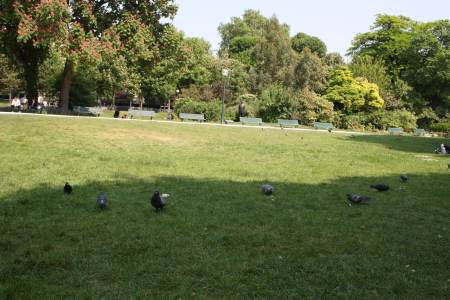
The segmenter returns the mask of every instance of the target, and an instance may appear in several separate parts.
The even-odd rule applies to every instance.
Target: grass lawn
[[[443,140],[427,138],[366,135],[357,137],[323,133],[200,126],[87,118],[53,118],[17,115],[0,117],[0,152],[2,156],[0,190],[0,299],[191,299],[398,299],[443,299],[449,296],[450,278],[450,172],[447,167],[450,157],[431,154]],[[151,192],[157,189],[172,196],[164,213],[155,214],[150,205]],[[369,205],[348,205],[345,194],[350,192],[371,196],[375,200]],[[103,190],[110,201],[106,212],[95,209],[95,198]],[[259,185],[270,182],[276,189],[273,198],[261,195]],[[368,185],[381,182],[389,184],[392,190],[382,193],[370,190]],[[62,192],[65,180],[73,184],[75,193],[66,197]],[[407,184],[399,183],[399,174],[411,176]]]

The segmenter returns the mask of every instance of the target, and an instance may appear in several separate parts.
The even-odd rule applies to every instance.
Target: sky
[[[303,32],[318,37],[327,44],[328,52],[338,52],[344,55],[350,46],[355,34],[369,31],[377,14],[383,13],[397,15],[403,15],[422,22],[444,19],[450,19],[450,0],[324,0],[229,0],[175,0],[179,8],[178,13],[173,22],[177,28],[181,30],[189,37],[200,37],[210,42],[213,50],[218,50],[220,43],[220,38],[217,28],[222,23],[228,23],[232,17],[242,16],[243,12],[247,9],[259,10],[264,16],[269,17],[276,15],[280,21],[290,26],[292,36],[299,32]]]

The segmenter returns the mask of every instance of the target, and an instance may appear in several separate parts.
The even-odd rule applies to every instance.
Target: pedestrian
[[[247,113],[246,110],[245,103],[241,102],[240,103],[238,109],[239,117],[245,117]]]

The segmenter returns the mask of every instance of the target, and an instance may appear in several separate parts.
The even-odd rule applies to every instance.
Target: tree
[[[327,48],[324,42],[318,38],[313,36],[311,36],[305,33],[300,32],[293,37],[291,41],[292,45],[292,48],[298,53],[302,53],[305,48],[309,48],[312,52],[316,54],[320,57],[325,57],[325,56],[327,52]]]
[[[38,93],[38,82],[39,66],[47,57],[51,47],[55,42],[67,39],[66,28],[67,21],[70,15],[66,2],[62,0],[42,1],[17,0],[17,1],[2,0],[1,4],[0,25],[0,38],[1,48],[9,58],[20,65],[24,73],[24,77],[26,84],[26,92],[30,105],[33,101],[37,101]]]
[[[322,90],[326,82],[327,72],[327,68],[320,58],[308,48],[305,48],[301,53],[300,58],[295,70],[295,80],[297,89],[302,89],[307,88],[312,91],[318,93]]]
[[[211,45],[206,41],[200,38],[185,38],[184,41],[184,47],[186,51],[187,63],[186,72],[182,76],[178,85],[182,88],[186,88],[192,85],[204,85],[210,83],[212,79],[212,71],[214,60],[211,49]]]
[[[332,52],[334,53],[328,53],[323,59],[324,63],[330,68],[332,69],[336,67],[341,66],[345,64],[343,57],[338,53]]]
[[[333,70],[330,76],[329,85],[326,91],[326,95],[325,96],[327,100],[333,102],[338,110],[342,110],[347,113],[355,112],[360,110],[377,109],[383,107],[384,101],[379,94],[378,86],[376,84],[370,83],[364,78],[354,78],[350,70],[346,67],[340,67]]]
[[[221,36],[221,48],[220,50],[222,55],[232,49],[233,53],[236,54],[242,51],[248,50],[248,45],[262,36],[262,34],[266,26],[267,18],[261,15],[259,11],[253,10],[246,10],[241,18],[237,17],[233,17],[229,23],[221,24],[218,29]],[[241,39],[245,37],[244,41],[232,41],[235,39]],[[242,44],[240,46],[236,44]]]
[[[293,79],[296,56],[290,45],[289,30],[288,26],[280,23],[276,17],[273,17],[267,22],[262,39],[256,44],[254,52],[255,67],[254,67],[258,88],[261,89],[262,87],[274,84],[283,84],[290,85]]]
[[[9,96],[9,100],[11,101],[13,94],[17,92],[23,85],[23,81],[21,80],[19,72],[15,66],[8,62],[7,58],[3,55],[0,54],[0,87],[2,92],[6,92]]]

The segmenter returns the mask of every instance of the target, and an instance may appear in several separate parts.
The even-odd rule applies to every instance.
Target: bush
[[[215,120],[220,120],[220,102],[216,100],[217,101],[212,101],[208,102],[195,100],[191,98],[181,98],[177,100],[175,106],[175,110],[174,108],[176,114],[184,113],[201,114],[205,114],[205,119],[210,121]]]
[[[450,122],[447,122],[443,123],[436,123],[431,125],[430,128],[433,131],[446,133],[450,133]]]
[[[216,100],[208,101],[208,102],[196,100],[189,98],[179,98],[176,103],[174,110],[176,114],[185,113],[200,114],[204,114],[205,120],[210,121],[219,121],[221,118],[221,100]],[[227,115],[227,108],[225,114],[225,119],[231,117]]]
[[[347,115],[342,116],[340,123],[341,127],[345,128],[354,129],[363,129],[370,130],[374,129],[385,130],[392,127],[402,127],[406,131],[412,131],[418,127],[416,123],[417,119],[415,115],[410,112],[405,110],[389,111],[384,110],[380,110],[370,113],[362,113]]]
[[[294,110],[294,99],[295,95],[293,94],[292,90],[284,88],[281,86],[274,85],[267,88],[262,92],[260,105],[259,109],[259,113],[262,118],[267,122],[275,122],[279,118],[286,119],[290,119]]]

